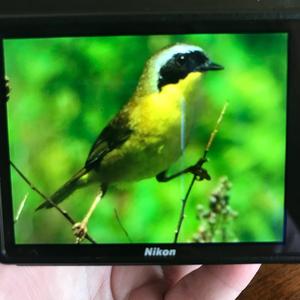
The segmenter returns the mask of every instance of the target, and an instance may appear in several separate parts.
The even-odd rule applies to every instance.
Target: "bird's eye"
[[[179,55],[176,59],[176,63],[179,65],[183,65],[186,61],[186,56],[184,55]]]

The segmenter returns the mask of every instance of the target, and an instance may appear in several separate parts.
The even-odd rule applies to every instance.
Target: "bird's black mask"
[[[208,57],[202,52],[198,51],[194,51],[187,53],[179,53],[174,55],[165,65],[161,67],[159,74],[158,87],[159,91],[164,86],[168,84],[177,83],[180,79],[184,79],[189,73],[197,71],[204,72],[212,70],[222,70],[223,68],[222,66],[214,63],[210,61]]]

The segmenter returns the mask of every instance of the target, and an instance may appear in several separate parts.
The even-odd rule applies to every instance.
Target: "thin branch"
[[[216,123],[216,125],[210,136],[210,137],[206,146],[204,156],[206,157],[208,151],[209,151],[214,140],[216,135],[220,129],[220,126],[222,122],[224,116],[226,112],[228,106],[228,102],[226,102],[223,107],[218,119]]]
[[[31,182],[22,172],[11,160],[10,163],[10,164],[13,168],[19,175],[28,185],[31,189],[35,192],[46,201],[50,203],[54,208],[60,212],[67,221],[73,225],[76,223],[74,219],[64,210],[60,208],[60,207],[44,194],[37,188],[31,183]],[[85,238],[94,244],[97,244],[96,241],[87,234],[86,234]]]
[[[16,217],[15,217],[14,221],[15,225],[17,223],[22,212],[24,207],[29,195],[29,193],[26,193],[21,202],[17,211]]]
[[[184,216],[185,210],[185,209],[187,202],[189,196],[193,186],[196,180],[197,176],[195,175],[194,175],[188,189],[186,194],[183,200],[182,201],[182,205],[180,213],[180,216],[178,222],[177,228],[175,232],[174,243],[177,243],[179,235],[181,228],[185,215]]]
[[[121,221],[116,208],[114,210],[116,218],[121,228],[126,236],[130,243],[133,243],[132,239],[131,239],[129,234],[123,225]]]
[[[228,106],[228,102],[226,102],[223,107],[215,126],[213,131],[211,133],[208,141],[205,148],[203,155],[199,160],[197,163],[197,166],[200,170],[206,161],[207,163],[207,157],[208,153],[217,134],[220,128],[220,126]],[[174,238],[174,243],[177,243],[179,235],[185,215],[185,210],[187,202],[188,199],[195,182],[198,176],[197,175],[193,175],[193,177],[187,191],[185,196],[182,201],[182,205],[178,222],[177,227]],[[204,179],[206,179],[202,177],[200,177],[200,181]]]

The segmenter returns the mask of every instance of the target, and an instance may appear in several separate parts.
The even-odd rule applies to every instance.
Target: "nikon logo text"
[[[144,256],[161,256],[166,257],[175,256],[176,254],[176,249],[162,249],[158,247],[146,247],[144,252]]]

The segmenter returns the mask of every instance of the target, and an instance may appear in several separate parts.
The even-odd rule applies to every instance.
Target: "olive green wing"
[[[91,149],[85,164],[85,169],[88,170],[92,169],[96,165],[98,165],[106,154],[119,147],[129,138],[132,133],[132,129],[129,127],[129,123],[128,114],[126,111],[121,111],[103,130],[98,137],[95,142]]]
[[[43,208],[51,208],[52,206],[51,201],[57,204],[61,202],[68,197],[77,189],[80,184],[80,179],[92,169],[101,162],[102,158],[108,153],[121,145],[128,139],[132,132],[132,131],[129,127],[128,117],[128,113],[121,111],[103,130],[98,137],[95,142],[91,149],[84,167],[78,172],[68,181],[50,197],[51,202],[48,201],[43,202],[36,210],[39,210]]]

